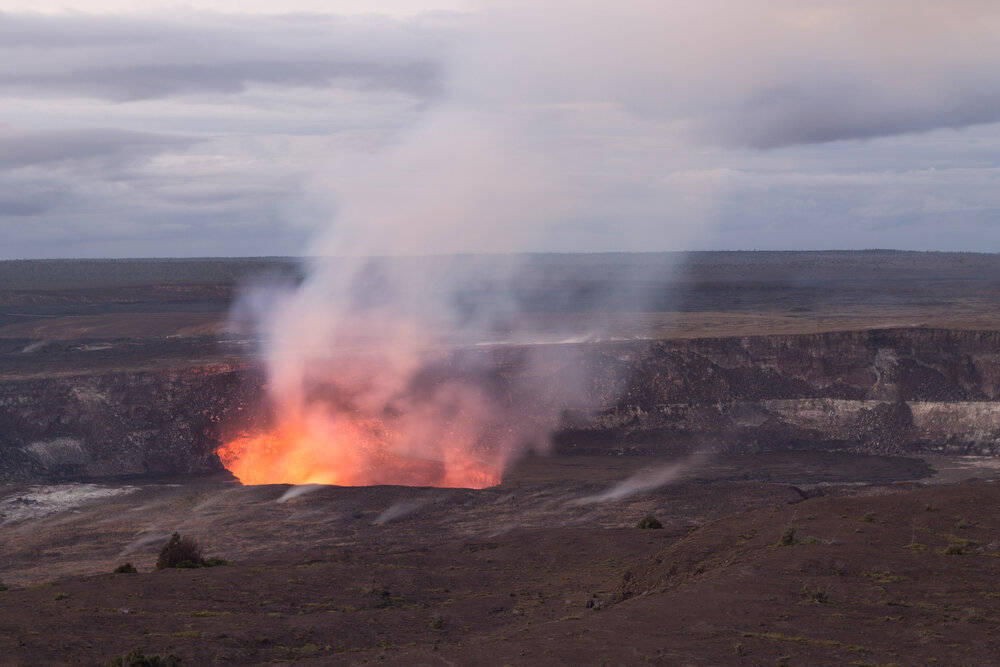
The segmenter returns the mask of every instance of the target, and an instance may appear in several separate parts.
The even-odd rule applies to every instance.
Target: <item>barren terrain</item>
[[[505,472],[502,485],[481,490],[398,487],[242,486],[211,461],[214,418],[253,404],[254,339],[225,316],[239,283],[263,272],[297,278],[288,260],[0,264],[0,474],[0,580],[0,664],[103,664],[134,649],[181,658],[181,664],[299,662],[318,664],[991,664],[1000,660],[1000,538],[997,404],[1000,399],[1000,258],[992,255],[874,253],[705,253],[688,256],[540,257],[513,292],[526,314],[514,340],[503,330],[484,331],[482,340],[454,340],[454,348],[514,350],[525,343],[572,338],[600,370],[629,364],[631,381],[607,382],[608,398],[597,418],[558,433],[551,455],[524,459]],[[573,330],[592,295],[600,276],[622,275],[627,262],[672,267],[641,272],[659,298],[600,332]],[[152,571],[159,547],[177,530],[230,564],[211,568]],[[664,529],[640,530],[635,523],[652,513]],[[611,340],[637,337],[656,342],[640,347]],[[112,574],[126,560],[138,574]],[[203,424],[192,407],[212,406]]]

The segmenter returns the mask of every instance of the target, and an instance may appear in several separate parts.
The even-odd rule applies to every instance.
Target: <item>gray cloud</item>
[[[60,14],[0,14],[0,58],[6,65],[0,73],[0,89],[20,96],[85,96],[119,102],[208,93],[230,94],[242,92],[253,82],[288,86],[377,88],[398,90],[420,98],[431,96],[437,85],[439,65],[447,45],[447,33],[430,21],[401,21],[373,17],[347,18],[325,15],[244,16],[191,12],[141,16]]]
[[[2,254],[7,257],[56,256],[127,256],[267,254],[265,248],[292,255],[303,246],[306,229],[289,229],[281,208],[299,192],[300,172],[286,168],[275,169],[268,155],[258,154],[259,148],[241,154],[217,140],[104,129],[53,131],[29,131],[6,128],[0,130],[0,236],[4,239]]]
[[[0,127],[0,170],[6,170],[49,165],[71,161],[100,159],[118,164],[146,159],[154,154],[192,145],[196,140],[188,137],[126,131],[106,128],[38,131]]]
[[[65,194],[57,188],[43,186],[32,190],[22,190],[5,183],[0,188],[0,219],[10,218],[34,217],[45,213],[61,205],[66,199]]]
[[[1000,121],[1000,80],[984,72],[975,80],[932,81],[888,79],[862,75],[850,81],[832,82],[823,80],[790,82],[757,94],[740,105],[704,123],[700,133],[719,136],[724,142],[765,149],[795,145],[887,136],[945,128],[958,128]],[[962,67],[981,67],[980,62],[956,65],[953,74],[959,75]],[[989,66],[1000,68],[1000,55]],[[912,94],[913,89],[922,91],[918,97]]]
[[[530,102],[581,109],[612,105],[650,122],[670,123],[662,131],[679,132],[688,141],[767,149],[793,145],[867,138],[1000,121],[1000,54],[1000,4],[978,0],[955,0],[946,4],[931,0],[773,0],[749,3],[720,0],[631,1],[611,4],[597,0],[552,0],[546,3],[496,2],[480,24],[480,45],[470,77],[487,75],[480,96],[492,104]],[[515,50],[503,50],[501,42],[519,44]]]

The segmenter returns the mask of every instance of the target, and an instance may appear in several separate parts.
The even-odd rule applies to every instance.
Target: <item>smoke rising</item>
[[[326,173],[337,213],[313,245],[302,284],[248,295],[238,309],[253,319],[264,340],[271,422],[267,432],[240,434],[218,451],[225,465],[246,483],[392,484],[481,487],[497,483],[509,462],[527,451],[544,452],[565,411],[585,412],[585,380],[571,355],[541,362],[539,349],[521,346],[498,352],[493,344],[535,342],[600,331],[621,312],[620,301],[636,302],[638,280],[624,274],[615,277],[622,289],[606,289],[609,276],[593,276],[587,308],[580,308],[574,277],[546,274],[546,263],[518,254],[573,232],[573,217],[586,208],[589,173],[577,173],[565,139],[581,130],[561,130],[552,109],[518,90],[521,75],[506,64],[511,49],[524,44],[536,24],[519,16],[492,16],[489,31],[474,26],[446,78],[444,99],[419,125],[345,174],[342,167]],[[555,330],[552,323],[565,314],[574,331]],[[564,73],[553,67],[546,73],[555,85]]]
[[[479,2],[439,64],[435,94],[418,121],[349,163],[332,159],[312,183],[334,212],[312,245],[303,284],[247,299],[247,307],[263,336],[272,422],[269,432],[242,434],[219,451],[224,463],[246,482],[483,486],[496,483],[508,462],[527,451],[544,451],[566,412],[586,413],[580,365],[567,357],[553,364],[530,347],[504,357],[488,345],[470,353],[467,346],[606,334],[649,308],[645,269],[624,266],[613,276],[589,276],[585,290],[563,283],[516,253],[547,248],[573,251],[591,246],[624,220],[616,247],[690,248],[711,219],[725,170],[697,170],[705,144],[761,149],[891,134],[995,120],[1000,88],[979,85],[995,76],[960,76],[966,67],[995,61],[982,39],[966,42],[954,16],[983,21],[982,38],[997,25],[997,11],[983,2],[962,2],[943,13],[932,3],[772,2],[759,6],[717,1],[662,3],[640,0],[609,4],[585,0],[569,3]],[[532,279],[550,290],[542,305],[529,295]]]

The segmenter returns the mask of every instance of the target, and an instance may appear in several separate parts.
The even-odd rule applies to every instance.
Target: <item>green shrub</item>
[[[813,603],[822,604],[829,603],[829,598],[827,592],[824,590],[805,590],[806,594],[807,600]]]
[[[4,584],[2,580],[0,580],[0,592],[8,590],[8,587]]]
[[[114,569],[114,573],[121,573],[130,574],[137,573],[137,570],[131,562],[127,562],[118,566]]]
[[[788,524],[784,529],[780,538],[776,545],[781,546],[791,546],[797,544],[795,537],[796,530],[794,526]]]
[[[373,581],[371,587],[368,592],[373,600],[372,605],[375,608],[386,608],[392,605],[392,596],[389,590],[382,585]]]
[[[188,537],[183,537],[175,532],[167,543],[161,548],[155,567],[158,570],[181,567],[196,567],[202,562],[201,551],[196,541]]]
[[[158,655],[145,655],[141,649],[134,649],[123,656],[119,656],[107,664],[108,667],[176,667],[181,664],[180,658],[175,655],[171,654],[164,658]]]
[[[181,536],[175,532],[161,550],[158,557],[155,568],[159,570],[170,568],[176,568],[185,569],[228,565],[228,561],[215,556],[206,559],[201,556],[201,549],[197,542],[191,538]]]
[[[642,529],[662,529],[663,527],[662,523],[657,518],[652,515],[647,515],[637,522],[637,528]]]

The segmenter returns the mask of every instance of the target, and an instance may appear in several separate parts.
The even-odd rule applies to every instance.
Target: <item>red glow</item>
[[[273,430],[240,434],[219,448],[217,452],[224,466],[244,484],[313,483],[353,486],[392,484],[415,486],[482,488],[501,483],[501,474],[495,467],[468,454],[463,447],[452,447],[445,444],[435,448],[437,455],[432,459],[403,455],[395,445],[399,442],[378,423],[324,415],[307,417],[287,419]]]

